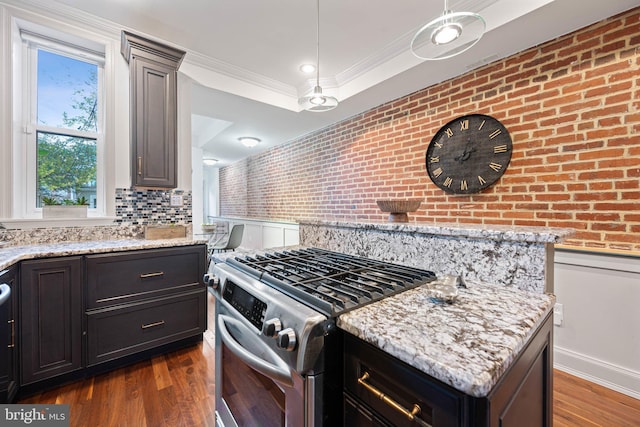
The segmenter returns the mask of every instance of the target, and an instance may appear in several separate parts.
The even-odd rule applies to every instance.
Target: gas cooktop
[[[436,280],[435,274],[429,271],[387,262],[314,248],[287,250],[256,255],[227,258],[226,263],[272,287],[279,290],[300,302],[330,317],[334,317],[382,298]]]

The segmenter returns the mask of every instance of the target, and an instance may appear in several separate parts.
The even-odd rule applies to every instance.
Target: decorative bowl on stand
[[[413,212],[418,210],[421,204],[422,200],[418,199],[409,199],[405,200],[379,200],[375,201],[382,212],[389,212],[388,222],[408,222],[408,212]]]

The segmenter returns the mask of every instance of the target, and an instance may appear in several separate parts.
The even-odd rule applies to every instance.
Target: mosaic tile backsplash
[[[116,223],[123,224],[141,225],[152,224],[190,224],[192,220],[192,191],[174,190],[139,190],[118,188],[116,191]],[[170,206],[171,195],[181,195],[183,198],[183,206]]]

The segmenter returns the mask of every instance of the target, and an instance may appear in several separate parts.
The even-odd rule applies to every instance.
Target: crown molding
[[[271,91],[280,96],[287,96],[297,103],[297,91],[295,87],[216,59],[177,45],[166,40],[162,40],[155,36],[140,31],[134,28],[129,28],[99,17],[65,5],[45,0],[2,0],[0,4],[12,8],[62,22],[68,25],[80,26],[86,30],[96,31],[116,41],[120,40],[122,30],[130,31],[150,39],[164,42],[187,52],[184,61],[214,73],[219,74],[246,84],[252,85],[264,90]]]

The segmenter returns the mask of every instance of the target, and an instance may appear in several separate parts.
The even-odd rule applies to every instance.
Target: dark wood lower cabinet
[[[206,244],[198,244],[173,248],[145,249],[105,254],[51,258],[22,261],[20,265],[19,307],[20,379],[21,394],[28,393],[87,375],[112,369],[182,345],[189,345],[201,339],[207,324],[207,290],[202,280],[206,267]],[[0,394],[6,380],[0,368]]]
[[[479,398],[467,395],[429,376],[349,334],[345,333],[344,425],[357,427],[372,426],[422,426],[445,427],[453,426],[496,427],[550,427],[552,423],[552,319],[549,315],[510,368],[502,377],[488,396]],[[415,404],[421,409],[412,419],[406,414],[413,410]],[[382,400],[376,392],[385,394],[386,398]],[[363,385],[358,379],[363,379],[368,386]]]
[[[21,320],[21,384],[28,384],[77,370],[82,368],[82,257],[77,256],[25,261],[21,265],[20,302]]]
[[[195,335],[200,334],[204,331],[206,323],[206,293],[198,290],[180,296],[166,297],[144,302],[92,311],[87,316],[87,334],[88,338],[87,351],[87,367],[133,354],[145,350]]]
[[[17,267],[13,266],[4,271],[0,271],[0,283],[9,287],[10,291],[9,297],[0,306],[0,403],[9,403],[13,400],[17,393],[18,387],[18,366],[17,353],[18,349],[16,332],[17,322],[16,322],[18,310],[17,307],[18,300],[17,293],[18,286]]]

